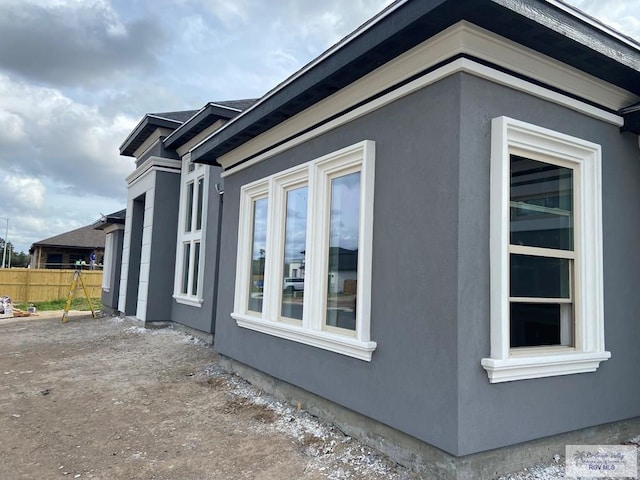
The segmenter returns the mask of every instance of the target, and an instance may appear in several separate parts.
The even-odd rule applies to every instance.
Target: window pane
[[[190,232],[192,228],[193,211],[194,191],[194,183],[190,182],[187,186],[187,201],[186,210],[185,231]]]
[[[572,304],[545,304],[523,303],[511,303],[510,332],[510,347],[525,347],[559,345],[573,345],[573,333]]]
[[[304,275],[307,217],[308,187],[305,186],[288,191],[286,197],[286,208],[283,277],[283,292],[281,306],[281,316],[302,320],[303,311]]]
[[[511,274],[510,297],[571,298],[570,285],[570,270],[571,260],[565,259],[524,255],[511,254],[510,258]]]
[[[198,179],[197,198],[196,226],[196,230],[200,230],[202,227],[203,200],[204,178],[202,177]]]
[[[196,297],[198,293],[198,278],[199,272],[200,242],[196,242],[194,245],[194,255],[193,272],[191,294]]]
[[[265,198],[254,201],[252,237],[252,253],[251,276],[251,283],[249,287],[250,293],[248,303],[248,310],[255,312],[262,312],[263,302],[264,273],[265,269],[266,253],[267,218],[268,200]]]
[[[185,243],[183,249],[183,261],[182,280],[181,293],[186,294],[188,293],[188,282],[190,266],[190,247],[191,247],[190,243]]]
[[[573,250],[573,170],[517,156],[510,155],[510,224],[510,244],[567,250]]]
[[[331,182],[331,196],[328,271],[326,325],[339,327],[356,331],[356,303],[358,256],[358,249],[360,206],[360,171],[350,174],[334,178]]]

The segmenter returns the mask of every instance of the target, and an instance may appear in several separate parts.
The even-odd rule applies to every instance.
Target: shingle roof
[[[30,251],[36,246],[53,246],[68,247],[91,248],[104,248],[105,244],[105,236],[104,232],[94,229],[93,225],[88,225],[36,242],[32,244]]]
[[[187,110],[185,111],[166,112],[158,113],[152,113],[148,114],[148,115],[177,121],[183,123],[185,122],[200,110]]]
[[[258,101],[258,99],[244,99],[240,100],[236,100],[209,102],[186,122],[172,132],[164,141],[165,148],[170,148],[175,149],[189,141],[214,124],[217,120],[228,120],[236,116]]]
[[[219,101],[209,102],[214,104],[226,106],[231,108],[235,108],[239,110],[243,111],[255,104],[259,99],[255,98],[253,99],[230,100],[228,101]]]
[[[231,118],[239,113],[228,110],[226,109],[232,109],[240,111],[244,111],[258,101],[258,99],[241,99],[239,100],[228,100],[213,102],[209,102],[203,109],[167,112],[151,113],[146,114],[140,122],[123,143],[120,147],[120,151],[121,155],[132,156],[137,148],[158,128],[167,128],[175,131],[193,117],[202,114],[203,110],[215,108],[223,111],[221,118]],[[193,125],[183,129],[180,137],[180,141],[184,142],[193,137],[212,124],[215,120],[207,122],[197,118]],[[177,135],[167,146],[178,141]],[[207,112],[204,112],[206,118],[209,116]]]

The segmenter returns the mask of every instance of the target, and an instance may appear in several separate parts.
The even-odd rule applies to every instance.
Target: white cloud
[[[596,18],[603,23],[628,36],[629,36],[640,42],[640,0],[611,0],[607,1],[597,0],[567,0],[567,2]]]
[[[251,1],[245,0],[236,0],[232,1],[226,0],[202,0],[203,5],[214,15],[229,28],[233,28],[237,27],[237,21],[244,25],[248,21],[250,14]]]
[[[96,107],[75,102],[58,90],[10,80],[8,76],[0,74],[0,118],[13,118],[21,127],[20,134],[15,137],[14,146],[0,150],[0,162],[18,175],[27,173],[36,177],[52,179],[67,185],[81,195],[124,195],[123,179],[133,168],[133,161],[118,155],[118,146],[137,123],[138,119],[119,116],[112,118],[101,116]]]
[[[31,177],[5,174],[1,182],[2,186],[1,188],[3,200],[10,199],[14,210],[12,211],[35,210],[41,209],[44,205],[45,197],[45,189],[44,185],[39,179]]]
[[[18,115],[8,111],[0,110],[0,145],[6,145],[19,143],[25,140],[26,138],[25,128],[23,119]]]

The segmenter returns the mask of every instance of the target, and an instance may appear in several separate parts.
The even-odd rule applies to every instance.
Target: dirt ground
[[[85,313],[71,312],[68,324],[60,323],[61,311],[24,318],[0,319],[0,480],[60,478],[191,480],[224,479],[412,479],[414,475],[334,428],[319,422],[309,415],[261,393],[242,380],[221,370],[213,350],[190,336],[169,329],[146,330],[116,318],[93,319]]]

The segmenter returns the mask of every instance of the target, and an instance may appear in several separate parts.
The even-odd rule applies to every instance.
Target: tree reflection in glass
[[[286,194],[286,216],[285,221],[284,258],[282,278],[281,316],[302,321],[303,310],[304,283],[304,253],[306,245],[307,219],[308,187],[304,186],[290,190]]]
[[[252,236],[252,254],[251,271],[249,291],[248,308],[249,311],[261,313],[263,306],[263,300],[264,278],[266,254],[267,221],[268,205],[268,198],[254,200]]]
[[[327,296],[326,325],[356,331],[356,301],[358,258],[359,223],[360,213],[360,171],[333,178],[331,184],[330,230],[327,281]]]

